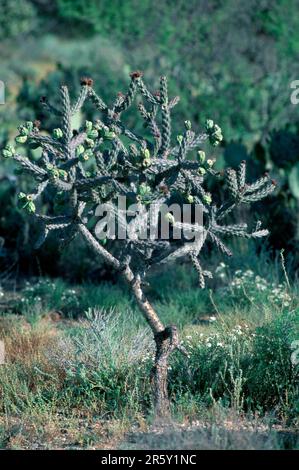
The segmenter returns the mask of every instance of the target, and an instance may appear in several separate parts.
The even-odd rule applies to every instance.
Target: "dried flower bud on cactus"
[[[138,79],[142,78],[143,74],[143,72],[136,70],[138,71],[131,72],[130,75],[131,79],[135,80]]]
[[[34,120],[33,125],[35,129],[39,129],[41,125],[41,121],[39,120]]]
[[[92,87],[93,85],[93,79],[92,79],[88,77],[82,77],[80,80],[81,87],[82,86],[87,86]]]

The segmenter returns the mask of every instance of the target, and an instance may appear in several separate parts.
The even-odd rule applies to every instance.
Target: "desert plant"
[[[25,0],[15,0],[11,1],[5,0],[0,0],[0,34],[1,40],[7,39],[26,34],[33,30],[35,26],[36,20],[36,12],[34,7],[30,1]]]
[[[161,76],[159,91],[152,93],[144,83],[141,71],[131,73],[131,81],[126,94],[119,94],[110,108],[94,90],[92,78],[81,79],[81,91],[75,102],[71,104],[68,89],[65,85],[60,88],[61,104],[59,108],[50,103],[45,96],[42,100],[43,106],[57,118],[59,124],[51,131],[51,135],[40,132],[40,122],[28,122],[20,126],[16,141],[18,145],[28,144],[32,147],[40,149],[40,157],[29,158],[23,156],[11,145],[7,145],[3,151],[4,158],[12,158],[36,180],[37,190],[31,194],[19,193],[19,204],[39,222],[42,232],[36,246],[40,246],[51,232],[65,244],[80,234],[94,252],[102,258],[125,279],[140,309],[153,332],[156,346],[156,355],[152,375],[154,408],[157,416],[167,416],[169,412],[167,385],[168,358],[175,349],[187,354],[179,341],[177,328],[173,325],[165,326],[144,294],[145,277],[151,267],[168,263],[184,258],[189,259],[198,274],[200,288],[205,286],[205,278],[213,275],[201,266],[199,257],[205,242],[209,240],[228,256],[232,254],[221,238],[231,235],[247,238],[259,238],[267,235],[268,231],[260,228],[260,221],[251,232],[246,223],[232,224],[223,224],[226,217],[240,204],[247,204],[262,199],[274,190],[276,184],[266,175],[251,184],[246,183],[246,163],[242,160],[237,171],[229,168],[224,173],[229,193],[225,203],[218,206],[204,187],[205,178],[212,176],[219,178],[223,177],[213,167],[214,160],[207,159],[202,147],[207,140],[216,147],[222,139],[221,128],[210,119],[206,121],[205,131],[198,134],[194,132],[190,121],[185,121],[185,129],[176,139],[176,143],[172,143],[171,120],[171,111],[178,101],[177,97],[169,99],[166,78]],[[139,102],[138,110],[144,121],[146,131],[142,136],[127,128],[121,119],[123,114],[134,102],[137,94],[147,103]],[[86,100],[90,100],[101,117],[92,122],[88,121],[78,129],[72,130],[72,120]],[[102,228],[107,226],[105,216],[100,219],[101,231],[95,221],[96,209],[103,203],[109,216],[115,215],[117,228],[125,231],[125,236],[119,238]],[[46,215],[37,211],[36,203],[43,192],[53,193],[53,204]],[[181,208],[185,205],[193,210],[188,224],[169,204],[175,203]],[[126,196],[125,208],[117,206],[119,196]],[[162,228],[167,222],[170,236],[166,238]],[[203,216],[203,222],[198,221],[195,216],[197,208]],[[131,203],[135,204],[134,212],[126,210]],[[196,155],[196,159],[186,159],[190,153]]]

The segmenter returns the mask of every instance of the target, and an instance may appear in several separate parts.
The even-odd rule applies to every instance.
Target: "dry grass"
[[[57,325],[46,317],[38,321],[39,322],[30,323],[23,317],[12,315],[8,317],[0,317],[0,336],[5,345],[6,357],[6,361],[10,363],[17,362],[21,362],[25,367],[36,361],[44,361],[44,350],[48,347],[52,346],[57,340],[58,335],[60,334],[57,328]]]

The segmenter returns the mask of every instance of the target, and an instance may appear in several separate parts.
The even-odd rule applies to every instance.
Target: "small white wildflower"
[[[252,277],[254,274],[252,270],[248,270],[243,274],[247,277]]]

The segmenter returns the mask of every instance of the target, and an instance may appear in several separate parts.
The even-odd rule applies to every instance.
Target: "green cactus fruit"
[[[217,146],[223,139],[223,137],[221,129],[216,123],[214,126],[214,127],[209,135],[209,138],[210,142],[213,146]]]
[[[33,201],[32,195],[28,195],[22,192],[20,192],[18,196],[19,201],[23,204],[22,207],[22,208],[26,210],[30,213],[34,213],[36,209],[35,205]]]
[[[297,165],[294,165],[288,176],[288,181],[290,190],[294,198],[299,199],[299,163],[295,164]]]
[[[94,140],[87,138],[84,143],[85,143],[86,147],[91,148],[93,148],[95,144],[94,141]]]
[[[105,131],[104,134],[104,138],[108,140],[114,140],[116,136],[115,132],[113,131],[107,130],[109,131]]]
[[[86,120],[85,123],[85,127],[87,131],[91,131],[93,127],[93,123],[90,121]]]
[[[212,198],[210,193],[206,193],[203,197],[203,201],[208,205],[210,205],[212,201]]]
[[[213,146],[217,146],[223,139],[221,128],[211,120],[210,119],[206,121],[206,129],[209,135],[209,138],[210,142]]]
[[[172,214],[168,212],[165,216],[165,220],[169,222],[172,226],[175,222],[175,219],[173,215]]]
[[[201,150],[200,149],[197,153],[197,158],[200,164],[203,164],[205,162],[206,156],[205,152]]]
[[[59,128],[57,128],[53,130],[53,137],[56,139],[61,139],[63,137],[63,133],[61,129]]]
[[[144,183],[142,183],[139,187],[139,188],[138,192],[140,196],[143,196],[141,197],[147,196],[151,194],[151,188],[147,185]]]
[[[143,148],[141,151],[141,154],[144,159],[150,159],[150,152],[147,148]]]
[[[30,131],[28,132],[32,132],[32,131],[34,127],[34,123],[31,121],[27,121],[25,124],[26,128]]]
[[[19,126],[18,129],[21,136],[26,136],[31,132],[32,132],[34,126],[33,122],[29,121],[28,121],[24,124]]]
[[[27,196],[25,193],[21,192],[18,194],[18,198],[21,202],[22,201],[26,200]]]
[[[191,204],[194,202],[194,196],[190,195],[188,195],[187,198],[186,197],[188,203]]]
[[[59,176],[59,172],[57,168],[53,165],[51,164],[47,164],[46,167],[47,170],[49,175],[54,178],[58,178]]]
[[[207,131],[211,131],[214,127],[214,121],[210,119],[207,119],[206,122],[206,129]]]
[[[58,173],[60,178],[66,181],[67,179],[67,173],[66,171],[62,169],[58,169]]]
[[[36,209],[36,207],[33,201],[30,201],[25,207],[25,208],[28,212],[32,214],[33,213],[35,213]]]
[[[177,137],[177,141],[180,145],[181,144],[183,140],[183,136],[182,135],[178,135]]]
[[[222,132],[221,128],[217,125],[215,125],[213,134],[215,137],[216,138],[220,140],[222,140],[223,136],[222,137]]]
[[[27,135],[20,135],[16,137],[15,140],[17,143],[21,144],[25,144],[27,140]]]
[[[211,168],[215,163],[215,159],[208,159],[207,161],[207,165]]]
[[[29,133],[29,129],[25,126],[27,125],[20,125],[18,128],[19,134],[22,136],[27,136]]]
[[[198,173],[202,176],[206,174],[206,169],[202,167],[199,167],[198,169]]]
[[[12,145],[8,144],[8,146],[7,144],[3,150],[2,149],[2,154],[4,158],[11,158],[13,157],[15,153],[15,149]]]
[[[76,151],[76,156],[78,157],[84,153],[85,151],[85,147],[81,144],[77,146]]]
[[[98,131],[94,129],[93,129],[87,132],[87,138],[90,139],[94,140],[98,138]]]
[[[184,122],[186,130],[191,130],[192,125],[190,120],[187,120]]]

